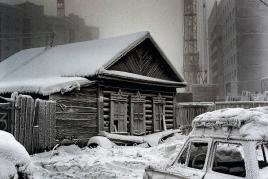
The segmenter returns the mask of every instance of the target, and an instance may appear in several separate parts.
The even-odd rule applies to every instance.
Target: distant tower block
[[[57,0],[57,15],[62,17],[65,16],[65,4],[64,0]]]

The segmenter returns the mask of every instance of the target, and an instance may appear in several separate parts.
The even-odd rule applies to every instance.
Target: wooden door
[[[126,133],[127,131],[127,95],[124,95],[121,93],[117,94],[111,94],[111,108],[110,112],[111,116],[110,121],[110,132],[122,133]]]
[[[145,117],[145,97],[143,96],[138,95],[136,96],[132,96],[131,99],[131,134],[138,135],[140,135],[145,134],[146,130]]]
[[[153,130],[154,132],[158,132],[164,130],[165,128],[165,99],[160,97],[154,97],[153,100]]]

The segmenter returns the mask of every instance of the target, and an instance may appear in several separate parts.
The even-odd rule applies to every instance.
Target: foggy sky
[[[160,0],[85,0],[66,0],[66,13],[74,13],[85,19],[86,23],[91,26],[95,26],[99,28],[100,38],[104,38],[141,31],[150,31],[153,37],[168,57],[179,71],[182,72],[183,46],[183,0],[170,0],[166,1]]]
[[[66,16],[70,13],[76,14],[85,19],[87,25],[99,28],[100,36],[99,38],[104,38],[142,31],[150,31],[153,37],[164,52],[177,69],[182,75],[183,55],[183,0],[65,0],[66,8]],[[56,0],[27,0],[37,4],[44,5],[45,15],[56,15]],[[0,2],[6,2],[12,4],[25,2],[26,0],[0,0]],[[208,0],[207,1],[212,2],[215,0]]]

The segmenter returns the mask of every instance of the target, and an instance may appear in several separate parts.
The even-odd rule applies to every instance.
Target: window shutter
[[[111,100],[110,121],[110,132],[119,132],[117,133],[123,132],[127,132],[127,98],[128,96],[121,93],[123,92],[120,91],[116,94],[111,94]]]
[[[146,130],[145,117],[145,96],[141,96],[139,92],[138,91],[137,95],[133,96],[131,96],[131,114],[130,118],[131,128],[131,134],[140,135],[141,135],[145,134]]]
[[[154,132],[158,132],[166,129],[165,118],[165,98],[162,98],[160,94],[159,93],[158,97],[153,97],[153,130]]]

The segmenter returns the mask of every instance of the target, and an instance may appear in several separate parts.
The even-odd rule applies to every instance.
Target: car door
[[[178,157],[172,165],[167,170],[166,179],[174,179],[174,174],[177,178],[194,179],[203,179],[204,176],[206,172],[206,167],[209,156],[212,139],[196,139],[194,140],[189,140],[181,151]]]
[[[208,170],[204,178],[205,179],[209,179],[213,178],[218,179],[242,179],[246,178],[245,156],[242,143],[238,142],[239,141],[231,142],[223,141],[219,140],[221,141],[215,141],[215,142],[212,146],[212,154],[211,159],[208,165]]]

